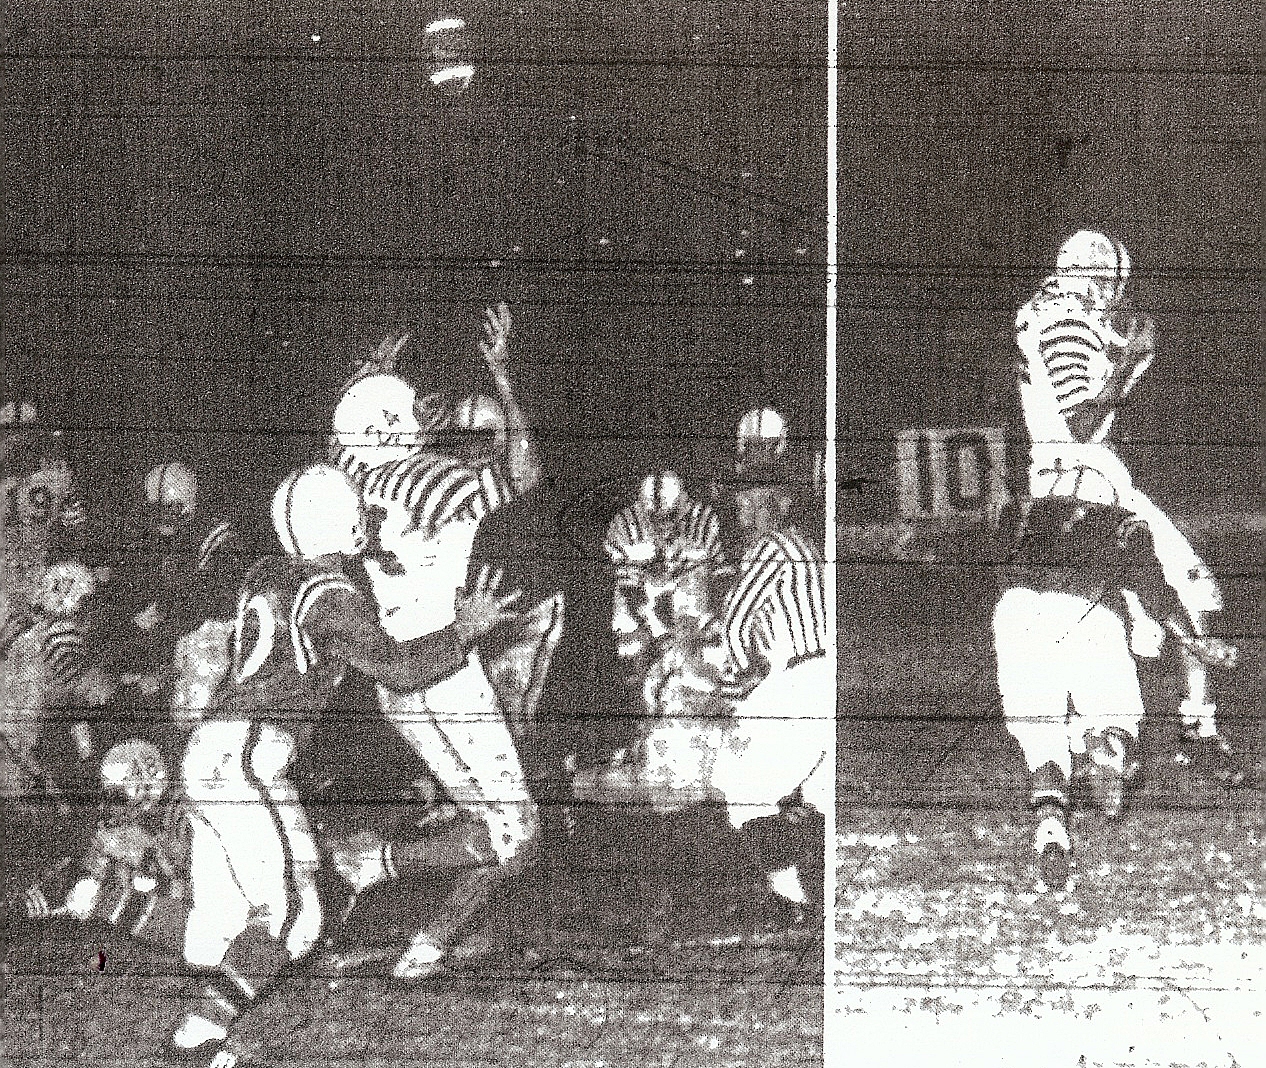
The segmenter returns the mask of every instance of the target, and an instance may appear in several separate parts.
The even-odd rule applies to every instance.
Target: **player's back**
[[[324,613],[349,611],[348,597],[362,604],[372,619],[366,598],[341,571],[313,561],[274,556],[259,561],[245,576],[238,601],[229,674],[217,702],[213,715],[307,720],[327,707],[348,666],[342,658],[331,655],[314,636]]]
[[[1039,590],[1058,590],[1094,600],[1102,598],[1106,592],[1120,587],[1133,532],[1132,513],[1121,507],[1103,504],[1089,504],[1076,498],[1051,496],[1034,500],[1025,520],[1020,538],[1010,558],[1016,566],[1015,583]]]

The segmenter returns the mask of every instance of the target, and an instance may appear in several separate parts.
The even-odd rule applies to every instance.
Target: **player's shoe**
[[[405,952],[397,961],[392,971],[393,979],[410,981],[421,981],[432,977],[442,972],[448,954],[446,948],[436,944],[437,941],[429,931],[425,929],[416,934]]]
[[[388,844],[379,836],[369,831],[360,831],[344,840],[332,844],[329,849],[331,863],[342,879],[351,887],[355,894],[362,894],[369,889],[387,881],[390,875],[386,854]]]
[[[1094,805],[1109,819],[1116,819],[1123,811],[1127,786],[1138,776],[1139,764],[1134,754],[1136,748],[1133,737],[1126,731],[1113,727],[1101,732],[1086,732],[1086,759],[1079,770],[1078,781],[1087,790]]]
[[[1067,824],[1067,812],[1064,806],[1054,802],[1045,802],[1038,805],[1035,811],[1037,823],[1034,836],[1034,849],[1038,856],[1039,881],[1037,889],[1040,893],[1057,892],[1067,888],[1071,872],[1071,841]]]
[[[808,903],[795,902],[772,891],[759,909],[752,934],[753,941],[759,944],[779,942],[807,940],[821,935],[823,930],[823,917],[820,911]]]
[[[1190,769],[1228,790],[1243,786],[1248,779],[1248,772],[1241,757],[1225,738],[1218,734],[1202,734],[1197,725],[1185,725],[1181,728],[1173,761],[1177,766]]]

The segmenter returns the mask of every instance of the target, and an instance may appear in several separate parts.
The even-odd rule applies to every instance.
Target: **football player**
[[[1121,503],[1146,522],[1166,579],[1179,597],[1196,635],[1206,634],[1208,617],[1222,609],[1222,595],[1209,568],[1165,513],[1135,486],[1129,472],[1108,443],[1115,414],[1149,367],[1155,355],[1155,328],[1149,316],[1132,314],[1123,296],[1130,269],[1129,253],[1117,239],[1085,229],[1068,238],[1059,251],[1055,271],[1020,310],[1016,320],[1016,339],[1022,355],[1020,395],[1031,442],[1030,493],[1041,495],[1041,471],[1072,470],[1085,463],[1104,473],[1120,495]],[[1206,669],[1200,658],[1184,648],[1180,653],[1187,685],[1180,712],[1187,729],[1197,735],[1216,736],[1216,708],[1208,692]]]
[[[637,599],[639,590],[649,601],[675,590],[695,602],[701,616],[708,613],[713,569],[723,560],[719,523],[709,505],[691,500],[680,477],[670,469],[647,475],[641,482],[636,500],[610,520],[603,548],[616,570],[617,600],[623,593]],[[617,602],[616,615],[622,611]]]
[[[186,728],[207,705],[228,668],[229,644],[237,592],[250,558],[237,526],[206,508],[197,477],[186,463],[170,460],[150,468],[143,481],[142,527],[119,553],[114,568],[117,657],[130,686],[118,720],[123,730],[111,742],[138,735],[157,743],[173,761],[181,744],[166,712],[171,711],[178,724]]]
[[[271,504],[273,524],[286,556],[265,558],[248,571],[238,598],[230,673],[216,701],[191,733],[180,773],[190,812],[190,906],[182,952],[190,966],[210,970],[200,994],[173,1032],[169,1054],[224,1068],[235,1060],[224,1045],[231,1023],[258,998],[288,963],[304,956],[317,940],[323,918],[316,886],[317,852],[308,823],[286,771],[350,666],[398,692],[417,692],[461,669],[476,638],[507,619],[518,594],[500,595],[497,576],[485,572],[469,594],[458,594],[445,627],[399,644],[382,629],[370,600],[347,578],[343,562],[365,550],[360,496],[342,471],[316,464],[286,477]]]
[[[183,944],[189,902],[187,881],[189,832],[186,808],[178,792],[171,789],[166,764],[156,745],[135,739],[118,743],[105,754],[98,768],[103,817],[82,857],[67,857],[25,889],[24,902],[27,919],[42,920],[63,917],[116,927],[138,940],[178,955]]]
[[[1004,716],[1023,753],[1032,779],[1032,802],[1041,889],[1063,889],[1068,882],[1073,849],[1069,832],[1070,781],[1084,781],[1097,805],[1110,819],[1121,812],[1143,708],[1134,654],[1158,656],[1165,635],[1155,620],[1207,663],[1232,664],[1234,652],[1214,639],[1196,636],[1190,618],[1156,556],[1148,523],[1124,505],[1104,472],[1083,466],[1046,472],[1036,480],[1042,494],[1031,501],[1011,558],[1015,568],[993,614],[993,633]],[[1127,599],[1136,597],[1144,612],[1130,613]]]
[[[834,681],[828,651],[824,595],[825,565],[820,551],[789,521],[792,493],[774,470],[751,468],[735,496],[744,548],[737,579],[714,625],[698,625],[693,640],[682,630],[677,637],[691,651],[678,678],[698,694],[724,695],[732,701],[733,715],[710,760],[682,762],[675,772],[654,758],[668,753],[677,724],[653,727],[646,740],[646,763],[577,777],[577,798],[594,801],[643,801],[663,810],[664,781],[671,783],[670,806],[689,784],[682,781],[682,768],[708,777],[683,796],[708,795],[724,802],[730,824],[739,834],[767,889],[758,928],[806,928],[821,913],[825,842],[823,837],[825,806],[831,803],[826,762],[834,751]],[[709,632],[721,635],[724,658],[709,655]],[[693,606],[685,601],[681,618],[694,618]]]
[[[95,575],[78,561],[62,561],[45,569],[28,606],[12,605],[0,628],[0,796],[19,800],[35,789],[57,797],[63,772],[74,778],[80,762],[88,760],[95,751],[91,724],[96,710],[114,694],[118,681],[97,663],[87,638],[86,604],[96,591]]]
[[[0,531],[4,546],[0,556],[0,609],[10,602],[22,606],[28,603],[48,564],[84,556],[88,531],[87,512],[59,434],[47,430],[34,421],[33,409],[24,405],[24,414],[32,418],[16,424],[20,429],[3,432],[4,465],[0,468]]]

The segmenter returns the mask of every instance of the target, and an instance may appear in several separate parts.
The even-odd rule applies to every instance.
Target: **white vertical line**
[[[826,109],[826,386],[824,460],[825,502],[825,597],[827,630],[832,668],[832,723],[837,725],[828,754],[828,779],[832,801],[825,816],[824,940],[824,1017],[823,1022],[824,1064],[831,1064],[832,1012],[835,964],[837,871],[835,854],[836,830],[837,763],[838,695],[834,680],[838,678],[838,614],[836,605],[838,540],[836,532],[837,508],[837,255],[838,47],[839,13],[837,0],[827,0]]]

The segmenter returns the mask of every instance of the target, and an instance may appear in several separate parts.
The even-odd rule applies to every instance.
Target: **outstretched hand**
[[[503,301],[494,306],[485,308],[481,322],[479,345],[480,352],[491,371],[496,374],[505,372],[508,361],[508,343],[512,328],[512,318],[508,304]]]
[[[517,613],[510,609],[522,598],[522,592],[518,590],[505,594],[501,592],[500,585],[504,578],[502,571],[483,566],[473,587],[467,591],[459,591],[456,600],[456,627],[462,642],[467,643],[486,634],[501,624],[515,618]]]

